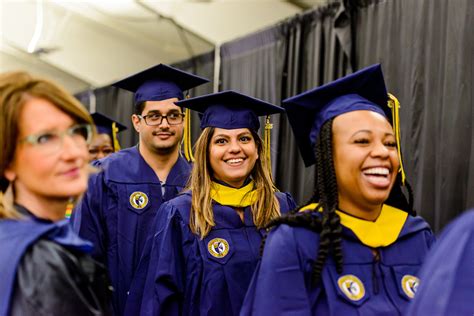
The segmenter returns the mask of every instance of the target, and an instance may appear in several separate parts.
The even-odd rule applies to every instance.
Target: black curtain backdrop
[[[416,211],[432,224],[433,229],[438,230],[454,217],[467,208],[474,206],[474,188],[473,105],[472,101],[473,75],[473,0],[446,1],[442,0],[399,0],[395,1],[362,1],[352,2],[353,24],[357,31],[355,35],[357,69],[378,62],[382,63],[387,85],[390,91],[400,99],[401,126],[404,161],[409,181],[414,187]]]
[[[402,143],[405,164],[409,181],[414,188],[416,209],[437,231],[461,211],[474,206],[474,178],[472,80],[472,37],[468,33],[472,28],[473,2],[469,0],[444,1],[440,0],[384,0],[347,0],[343,1],[333,1],[327,6],[306,12],[266,30],[232,42],[223,46],[221,76],[224,89],[233,88],[278,104],[280,100],[335,79],[374,63],[382,63],[389,91],[399,97],[402,105],[401,113]],[[285,117],[273,119],[279,130],[277,140],[273,139],[275,180],[278,188],[291,193],[299,203],[304,203],[311,195],[314,188],[314,168],[305,168],[296,146],[293,134]],[[284,60],[269,60],[269,58],[284,58]]]
[[[283,99],[342,76],[352,71],[351,62],[351,25],[349,17],[345,12],[344,6],[336,4],[310,11],[283,22],[271,28],[231,42],[221,46],[221,66],[222,89],[234,89],[279,105]],[[300,204],[310,197],[314,189],[314,168],[305,168],[286,116],[274,115],[272,121],[274,128],[272,132],[272,157],[274,176],[277,187],[283,191],[289,191]]]
[[[285,98],[328,82],[374,63],[382,63],[388,89],[400,99],[401,107],[402,148],[409,181],[414,188],[416,209],[437,231],[462,211],[474,206],[474,140],[472,91],[473,87],[473,37],[469,30],[473,29],[474,4],[473,0],[334,0],[326,6],[310,10],[260,32],[221,45],[220,90],[233,89],[278,104]],[[314,191],[314,168],[305,168],[286,117],[277,115],[272,117],[272,158],[275,182],[280,190],[290,192],[299,203],[304,203]],[[95,91],[97,110],[116,118],[131,128],[132,94],[106,86]],[[179,68],[213,79],[214,51],[175,65]],[[122,134],[120,139],[124,147],[137,143],[137,134],[132,130]],[[212,92],[212,83],[191,91],[194,96]],[[199,132],[197,116],[193,116],[193,135],[195,140]],[[88,106],[90,91],[77,96]]]
[[[343,4],[337,3],[329,6],[310,11],[286,22],[283,26],[287,43],[287,52],[285,60],[283,87],[283,99],[328,82],[352,72],[351,57],[351,24]],[[314,166],[305,169],[305,167],[286,116],[282,121],[282,136],[279,141],[279,145],[282,149],[281,156],[277,161],[277,171],[275,175],[276,184],[281,190],[291,192],[296,201],[301,204],[306,202],[312,195],[315,185],[315,171]]]
[[[278,26],[257,33],[247,37],[222,45],[220,50],[221,54],[221,90],[235,90],[254,97],[259,98],[274,104],[279,104],[282,97],[281,93],[283,69],[285,57],[286,41],[282,33],[282,27]],[[271,156],[272,162],[281,157],[282,153],[278,146],[278,141],[282,130],[280,126],[280,115],[273,115],[271,121],[273,128],[271,131]],[[262,136],[265,125],[264,118],[261,118],[261,124],[260,133]],[[273,163],[273,172],[275,172],[277,164]]]
[[[213,91],[214,63],[215,53],[216,52],[212,51],[185,61],[180,62],[172,65],[172,66],[185,71],[201,76],[210,80],[210,82],[206,84],[202,85],[190,90],[189,93],[190,97],[202,95],[212,93]],[[200,120],[199,116],[196,112],[192,111],[191,130],[192,139],[193,143],[194,143],[200,134],[201,130],[199,124],[200,124]]]
[[[134,100],[133,93],[111,86],[100,88],[79,93],[75,96],[90,110],[92,102],[95,102],[97,111],[107,115],[117,120],[129,128],[125,131],[120,133],[118,137],[122,148],[132,147],[138,143],[138,136],[133,127],[131,120],[131,116],[133,113]],[[214,50],[187,60],[172,65],[172,66],[204,77],[210,80],[210,83],[198,87],[189,91],[190,96],[194,96],[211,93],[213,88],[212,80],[214,71]],[[199,124],[199,119],[197,115],[193,113],[192,118],[192,136],[195,140],[200,133]]]

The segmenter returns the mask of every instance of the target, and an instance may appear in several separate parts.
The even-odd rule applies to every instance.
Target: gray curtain
[[[408,178],[414,189],[416,210],[432,225],[433,229],[438,230],[454,217],[467,208],[474,206],[474,130],[472,122],[474,117],[472,97],[473,85],[473,24],[474,2],[470,0],[445,1],[441,0],[400,0],[396,1],[354,1],[352,9],[357,14],[353,24],[357,30],[355,39],[356,47],[356,61],[358,69],[377,62],[382,63],[387,85],[390,91],[398,97],[401,104],[401,126],[404,161],[408,174]]]
[[[103,113],[117,120],[129,128],[117,135],[122,148],[131,147],[138,143],[138,135],[135,131],[131,122],[131,116],[133,113],[134,100],[133,93],[110,86],[104,87],[79,93],[75,96],[89,109],[95,97],[96,111]],[[214,51],[197,56],[188,60],[174,64],[172,66],[204,77],[211,80],[211,82],[202,86],[196,88],[189,91],[191,96],[195,96],[212,92],[212,83],[214,63]],[[192,123],[192,134],[194,140],[199,134],[199,118],[193,114]]]
[[[185,71],[201,76],[210,80],[210,82],[206,84],[202,85],[190,90],[189,93],[190,97],[193,97],[211,93],[213,92],[214,63],[214,51],[197,56],[189,60],[183,61],[172,65],[172,66]],[[199,126],[200,122],[200,119],[197,113],[191,110],[191,132],[193,145],[199,136],[201,131]]]
[[[474,140],[472,91],[473,87],[473,46],[474,0],[332,0],[329,5],[309,11],[262,31],[222,45],[221,52],[220,90],[233,89],[278,104],[285,98],[328,82],[374,63],[382,63],[388,89],[400,99],[401,107],[402,148],[408,179],[414,188],[416,209],[437,231],[461,211],[474,206]],[[275,183],[280,190],[290,192],[299,203],[304,203],[313,193],[315,181],[314,168],[305,168],[291,129],[285,115],[272,117],[272,158]],[[98,109],[130,126],[132,96],[109,87],[95,90]],[[212,79],[214,64],[212,52],[175,65],[181,68]],[[127,147],[136,143],[136,132],[128,131],[121,138]],[[212,83],[194,90],[192,96],[212,92]],[[193,116],[193,137],[199,135],[198,116]],[[88,98],[87,92],[78,97]]]
[[[352,72],[351,53],[352,44],[351,35],[351,26],[349,15],[341,3],[337,3],[310,11],[287,22],[285,28],[287,43],[287,52],[285,64],[285,79],[283,83],[283,98],[289,97],[328,82]],[[300,204],[305,203],[311,196],[315,186],[315,171],[314,166],[305,168],[290,126],[285,116],[281,124],[281,132],[282,136],[279,140],[279,147],[283,149],[277,163],[276,184],[284,191],[289,191]]]
[[[336,4],[313,10],[283,22],[271,28],[225,44],[221,48],[221,66],[222,90],[233,89],[278,105],[285,98],[334,79],[351,71],[350,61],[351,43],[350,21],[345,13],[344,6]],[[273,171],[277,187],[281,190],[290,192],[297,201],[301,203],[310,197],[314,189],[314,168],[305,169],[286,116],[275,114],[272,118],[273,127],[272,134],[272,155]]]
[[[256,33],[244,38],[227,43],[221,46],[221,70],[220,74],[221,80],[221,90],[227,90],[231,89],[269,102],[275,104],[280,104],[281,96],[282,78],[286,45],[286,40],[282,32],[282,28],[279,24],[278,26]],[[271,121],[273,128],[271,131],[271,156],[273,162],[282,154],[278,146],[278,141],[280,133],[280,115],[273,115]],[[264,129],[264,117],[261,120],[261,134]],[[274,173],[276,164],[272,164]]]

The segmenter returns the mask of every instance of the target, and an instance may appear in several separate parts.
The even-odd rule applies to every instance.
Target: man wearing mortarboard
[[[92,161],[96,160],[101,159],[111,154],[120,150],[120,146],[117,138],[117,134],[127,129],[127,127],[115,120],[99,112],[91,113],[92,118],[93,118],[97,133],[96,134],[89,145],[89,160]]]
[[[135,93],[132,122],[135,129],[139,134],[139,145],[118,152],[95,163],[103,172],[93,175],[90,180],[88,189],[81,202],[74,210],[72,220],[73,226],[80,236],[93,242],[95,247],[93,254],[98,261],[106,265],[114,291],[112,302],[115,315],[122,315],[131,281],[157,211],[161,204],[177,195],[185,187],[192,166],[180,154],[180,145],[184,132],[184,115],[181,108],[174,103],[184,98],[184,91],[208,82],[208,80],[162,64],[155,66],[117,82],[114,86],[131,91]]]

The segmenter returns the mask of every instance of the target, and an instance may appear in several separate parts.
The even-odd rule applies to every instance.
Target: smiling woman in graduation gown
[[[195,152],[196,159],[192,173],[189,191],[164,204],[159,211],[162,215],[158,218],[150,254],[143,254],[142,264],[148,268],[143,281],[138,274],[136,282],[145,284],[140,315],[238,315],[242,302],[259,257],[260,242],[265,232],[263,228],[270,220],[296,207],[289,194],[276,192],[271,179],[268,157],[263,143],[257,133],[259,126],[258,115],[266,115],[283,112],[282,108],[267,103],[232,91],[227,91],[178,102],[180,106],[188,107],[203,114],[201,126],[204,130],[197,142]],[[140,288],[144,285],[131,288]]]
[[[427,223],[415,215],[397,187],[405,180],[397,145],[399,138],[397,124],[390,125],[390,117],[398,118],[397,102],[394,98],[389,102],[380,65],[375,65],[353,74],[283,101],[307,166],[316,163],[317,188],[310,204],[301,208],[296,212],[275,221],[279,226],[272,230],[267,238],[261,262],[249,288],[241,315],[402,315],[416,292],[419,282],[418,271],[433,241],[433,235]],[[396,207],[405,204],[409,206],[403,210]]]
[[[51,82],[33,77],[23,72],[0,74],[0,182],[0,315],[109,315],[109,297],[111,293],[108,285],[105,269],[91,258],[92,244],[76,235],[64,218],[68,202],[79,197],[86,190],[89,171],[87,144],[93,136],[92,120],[86,110],[69,94]]]

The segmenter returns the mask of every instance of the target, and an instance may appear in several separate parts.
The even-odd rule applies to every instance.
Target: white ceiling
[[[21,69],[51,78],[63,84],[73,93],[92,87],[99,87],[107,85],[130,74],[159,63],[171,64],[212,50],[215,46],[262,29],[301,12],[305,8],[323,3],[328,0],[283,1],[279,0],[164,0],[160,1],[152,0],[0,0],[0,72]]]

